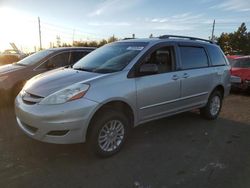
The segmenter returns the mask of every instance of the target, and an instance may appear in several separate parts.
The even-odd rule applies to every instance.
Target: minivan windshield
[[[47,56],[54,52],[53,50],[42,50],[44,51],[40,51],[33,54],[17,62],[16,64],[19,65],[25,66],[32,65],[40,61]]]
[[[107,45],[106,45],[94,51],[83,58],[76,63],[73,67],[73,69],[81,70],[90,72],[105,73],[110,73],[120,71],[126,67],[139,53],[148,44],[144,42],[116,42],[118,43],[114,43]]]

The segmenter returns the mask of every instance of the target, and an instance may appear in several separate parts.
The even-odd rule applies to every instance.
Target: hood
[[[108,74],[103,74],[88,72],[75,70],[73,69],[57,69],[39,75],[34,77],[30,80],[28,82],[26,86],[25,87],[25,91],[31,94],[43,97],[45,97],[59,90],[76,83],[79,82],[87,82],[104,76]]]
[[[26,66],[22,66],[15,64],[6,64],[8,65],[4,65],[0,66],[0,74],[4,74],[9,72],[13,72],[13,71],[21,69],[25,67]]]
[[[235,68],[237,67],[231,69],[231,71],[232,75],[240,77],[242,80],[250,80],[250,68]]]

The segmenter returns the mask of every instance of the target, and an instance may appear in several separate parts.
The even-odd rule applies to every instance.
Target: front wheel
[[[118,111],[108,110],[100,114],[95,118],[90,130],[88,142],[87,140],[89,149],[93,151],[96,154],[101,157],[108,157],[118,152],[122,147],[127,137],[129,129],[129,121],[127,117],[122,113]]]
[[[200,109],[200,112],[202,116],[203,117],[210,120],[213,120],[217,118],[220,112],[222,105],[222,96],[221,92],[217,91],[214,91],[210,96],[209,98],[206,106]]]

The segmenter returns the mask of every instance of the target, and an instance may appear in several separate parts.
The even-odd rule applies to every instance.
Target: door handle
[[[189,76],[189,74],[188,73],[184,73],[182,77],[184,78],[188,78]]]
[[[173,75],[172,78],[172,80],[178,80],[179,78],[179,76],[177,75]]]

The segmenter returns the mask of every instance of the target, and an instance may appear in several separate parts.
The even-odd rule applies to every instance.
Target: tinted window
[[[232,66],[232,67],[241,68],[250,68],[250,58],[239,58],[241,59],[237,59],[233,61]]]
[[[212,65],[217,66],[221,65],[225,65],[226,63],[226,61],[223,54],[222,55],[222,51],[217,47],[213,46],[209,46],[208,49],[208,50],[211,60]]]
[[[42,50],[44,51],[40,51],[33,54],[23,59],[16,64],[23,65],[31,65],[37,63],[45,58],[54,52],[53,50]]]
[[[89,53],[90,52],[87,52],[83,51],[85,52],[81,51],[77,51],[75,52],[71,52],[70,57],[70,64],[73,64],[80,60],[80,59]]]
[[[173,66],[172,57],[172,51],[173,51],[171,47],[163,47],[154,51],[148,55],[147,55],[142,64],[153,64],[157,65],[158,69],[158,73],[163,73],[172,71]]]
[[[50,58],[38,68],[41,69],[50,69],[62,67],[70,65],[69,64],[70,57],[69,54],[71,53],[67,52],[63,52]]]
[[[232,64],[233,66],[234,60],[235,59],[228,58],[227,58],[231,66]]]
[[[54,66],[55,64],[55,68],[61,67],[69,65],[69,52],[64,52],[62,53],[61,53],[49,59],[49,62],[53,64]]]
[[[183,69],[198,68],[207,67],[208,65],[208,59],[205,51],[204,48],[198,47],[193,47],[181,46],[180,49],[181,57],[182,67]]]

